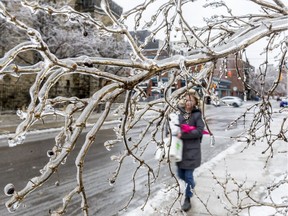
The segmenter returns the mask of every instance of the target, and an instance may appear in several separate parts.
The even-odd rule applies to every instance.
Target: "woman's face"
[[[196,102],[194,97],[190,95],[186,95],[185,100],[185,109],[191,111],[196,104]]]

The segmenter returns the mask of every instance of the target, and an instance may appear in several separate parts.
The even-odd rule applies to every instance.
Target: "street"
[[[117,215],[119,210],[125,206],[131,196],[133,184],[131,177],[137,165],[127,160],[123,163],[121,174],[114,186],[110,186],[108,180],[118,163],[110,160],[110,156],[124,149],[121,145],[114,147],[111,151],[107,151],[103,145],[104,141],[111,139],[115,136],[112,129],[105,129],[100,131],[94,144],[91,148],[86,158],[84,168],[85,183],[89,206],[89,211],[90,215],[103,215],[108,216]],[[4,147],[0,148],[1,165],[0,166],[1,177],[0,182],[0,187],[4,188],[7,183],[13,183],[17,189],[22,189],[26,184],[29,179],[40,174],[39,172],[49,158],[46,156],[47,150],[51,149],[55,139],[52,138],[39,141],[35,140],[13,148]],[[75,187],[75,167],[74,160],[84,138],[84,134],[78,141],[75,149],[66,161],[65,165],[61,166],[56,174],[38,190],[27,196],[24,202],[13,215],[19,216],[48,215],[49,209],[53,210],[60,206],[64,195]],[[241,119],[237,125],[229,130],[225,130],[226,126],[240,115],[248,107],[244,105],[238,108],[230,107],[219,107],[207,106],[206,113],[208,123],[211,130],[215,136],[215,146],[211,148],[209,135],[204,136],[202,144],[202,163],[209,160],[233,144],[234,141],[229,138],[235,136],[242,132],[244,128],[243,122]],[[146,170],[137,172],[136,193],[130,206],[133,208],[143,204],[147,194],[147,189],[145,185],[147,183]],[[70,204],[68,210],[68,215],[72,216],[81,215],[80,204],[80,196],[74,196]],[[152,196],[159,188],[163,187],[163,183],[167,183],[171,177],[168,173],[166,166],[161,171],[159,179],[152,189]],[[4,205],[9,198],[2,193],[0,199],[0,215],[7,215],[9,214]],[[154,151],[150,149],[150,155],[145,155],[146,159],[151,165],[156,167],[158,163],[154,158]],[[139,132],[135,131],[135,137]]]

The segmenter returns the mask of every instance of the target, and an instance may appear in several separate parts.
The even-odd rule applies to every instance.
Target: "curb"
[[[40,136],[41,134],[45,134],[49,137],[55,137],[55,136],[61,129],[61,127],[50,127],[52,128],[47,128],[43,129],[28,131],[27,133],[27,137],[25,140],[25,142],[32,142],[38,140],[44,140],[48,138],[46,137]],[[15,134],[10,131],[10,133],[2,134],[0,134],[0,148],[3,147],[9,147],[8,143],[8,139],[9,137],[14,135]],[[115,120],[110,120],[110,121],[103,122],[105,123],[101,126],[100,130],[103,130],[113,128],[112,126],[113,126],[119,121]],[[82,131],[88,131],[89,128],[92,128],[93,124],[89,123],[91,124],[87,124],[86,128]],[[39,136],[35,136],[36,133]]]

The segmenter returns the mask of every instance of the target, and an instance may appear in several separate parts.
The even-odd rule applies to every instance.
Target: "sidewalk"
[[[9,114],[0,114],[0,136],[9,134],[14,133],[18,124],[22,122],[22,120],[17,116],[16,111],[13,115],[11,111]],[[65,117],[59,116],[48,116],[50,117],[45,117],[43,121],[39,120],[39,121],[35,123],[29,131],[37,130],[41,130],[55,128],[59,128],[63,126],[64,118]],[[91,115],[87,122],[88,125],[96,122],[99,117],[102,113],[103,112],[97,113],[95,110]],[[119,119],[120,117],[119,115],[115,115],[111,114],[109,115],[108,115],[104,123],[105,124],[110,123]],[[114,103],[111,107],[110,113],[112,113],[123,103]],[[81,112],[75,113],[75,117],[79,116]],[[145,105],[144,104],[146,103],[139,103],[140,107]]]
[[[39,136],[39,133],[39,132],[47,134],[51,137],[57,135],[64,123],[64,118],[60,116],[48,116],[43,121],[39,121],[34,124],[28,131],[26,141],[35,141],[35,135],[33,134],[38,134],[36,138],[37,140],[41,139],[45,139],[45,136]],[[22,120],[15,114],[5,114],[0,116],[0,147],[8,147],[8,137],[15,133],[17,126]],[[100,129],[112,128],[111,124],[113,124],[119,119],[119,115],[108,115],[104,123]],[[87,129],[91,124],[95,123],[101,114],[102,113],[93,112],[91,116],[87,122]]]
[[[45,133],[49,133],[51,136],[55,135],[59,132],[61,127],[63,127],[64,121],[64,117],[60,116],[48,116],[50,117],[45,117],[43,121],[39,121],[34,124],[28,131],[26,141],[31,141],[30,137],[37,133],[40,131]],[[9,135],[14,134],[19,123],[23,121],[15,114],[10,113],[6,114],[0,115],[0,147],[8,146],[8,142],[7,139]],[[116,103],[112,105],[110,112],[101,128],[102,129],[113,128],[120,117],[119,115],[113,115],[113,112],[119,107],[121,103]],[[91,114],[88,120],[86,126],[87,128],[96,122],[102,113],[103,112],[97,113],[96,111]],[[75,118],[81,114],[79,112],[75,114]],[[140,107],[146,103],[139,103]],[[42,139],[38,135],[38,139]]]
[[[0,135],[11,134],[9,133],[14,133],[18,124],[22,121],[16,114],[3,114],[5,115],[0,115]],[[50,116],[41,121],[41,120],[37,122],[33,126],[30,130],[30,131],[37,130],[41,130],[54,128],[58,128],[63,126],[64,118],[60,116]],[[91,116],[88,121],[88,125],[90,122],[90,124],[94,122],[98,119],[101,114],[102,113],[98,113],[94,112]],[[106,121],[107,122],[115,120],[120,116],[108,115]]]
[[[264,167],[269,154],[260,154],[268,147],[266,142],[259,142],[240,153],[246,147],[246,143],[235,143],[229,148],[208,162],[203,164],[199,168],[195,170],[195,179],[196,183],[195,192],[192,201],[192,209],[186,213],[181,211],[182,197],[181,202],[176,202],[171,211],[171,215],[176,216],[180,215],[197,216],[206,216],[210,215],[217,216],[230,216],[235,215],[244,216],[274,216],[287,215],[288,208],[286,206],[286,212],[282,208],[283,214],[276,213],[274,208],[268,207],[254,207],[250,209],[250,215],[248,213],[247,209],[238,214],[235,207],[233,212],[228,212],[225,208],[232,209],[232,204],[236,207],[242,198],[246,196],[245,191],[252,186],[256,181],[256,186],[251,193],[254,198],[268,203],[272,203],[267,196],[267,189],[274,181],[278,182],[285,179],[286,183],[273,191],[271,194],[274,202],[278,204],[287,204],[288,194],[288,155],[287,157],[288,148],[287,143],[281,140],[274,143],[274,156],[269,162],[265,170]],[[150,199],[143,211],[139,207],[124,214],[126,216],[166,216],[169,208],[178,194],[175,190],[167,192],[163,189],[151,200]],[[280,123],[283,117],[280,117],[272,121],[275,131],[280,128]],[[242,202],[243,205],[251,203],[249,199],[243,199]],[[226,198],[223,188],[224,186],[228,195]],[[242,190],[238,200],[238,189]],[[184,185],[181,181],[182,193]],[[240,184],[240,189],[237,185],[235,184]],[[233,204],[229,203],[228,198]]]

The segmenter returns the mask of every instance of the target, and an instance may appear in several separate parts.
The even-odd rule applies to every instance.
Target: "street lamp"
[[[235,85],[233,88],[232,88],[235,93],[235,96],[238,89]]]

